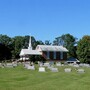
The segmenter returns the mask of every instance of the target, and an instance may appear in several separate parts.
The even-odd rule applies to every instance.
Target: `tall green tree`
[[[11,55],[12,57],[10,49],[4,44],[0,43],[0,61],[11,59]]]
[[[12,56],[11,52],[12,42],[11,38],[9,36],[0,34],[0,45],[1,43],[0,48],[0,57],[4,59],[10,59]],[[6,54],[6,55],[5,56],[5,54]]]
[[[87,36],[83,36],[82,40],[81,38],[80,41],[78,42],[77,49],[77,55],[79,60],[84,63],[90,63],[90,36],[86,35]]]
[[[65,47],[69,50],[68,55],[68,57],[76,57],[76,50],[75,45],[77,42],[76,43],[76,38],[73,36],[69,34],[65,34],[56,38],[55,39],[53,42],[53,45],[60,45]]]
[[[5,44],[3,45],[9,46],[11,43],[11,38],[9,36],[0,34],[0,43]]]
[[[12,42],[13,47],[12,54],[13,58],[19,58],[19,55],[21,50],[24,46],[25,38],[21,36],[16,36],[13,38],[12,39],[13,44]]]

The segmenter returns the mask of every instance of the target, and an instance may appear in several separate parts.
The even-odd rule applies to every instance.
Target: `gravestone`
[[[64,71],[67,72],[71,72],[71,68],[65,68]]]
[[[43,63],[39,63],[39,66],[42,67],[43,65]]]
[[[86,67],[90,67],[90,65],[88,64],[83,65]]]
[[[58,68],[51,68],[51,71],[54,72],[58,72]]]
[[[43,67],[39,67],[39,72],[45,72],[45,68]]]
[[[17,62],[12,62],[13,67],[16,67],[17,66]]]
[[[44,63],[44,66],[48,66],[47,67],[51,65],[48,63]]]
[[[79,66],[80,65],[76,64],[72,66],[78,68]]]
[[[35,70],[34,64],[33,66],[28,65],[27,69],[34,70]]]
[[[84,73],[85,72],[84,69],[78,69],[77,72],[80,73]]]
[[[0,63],[0,67],[2,67],[2,63]]]
[[[62,66],[61,63],[56,63],[56,66]]]
[[[8,63],[7,62],[6,67],[13,68],[13,64],[12,63]]]

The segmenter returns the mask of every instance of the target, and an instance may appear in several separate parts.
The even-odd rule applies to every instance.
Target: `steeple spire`
[[[28,49],[32,50],[31,39],[31,35],[29,41],[29,45]]]

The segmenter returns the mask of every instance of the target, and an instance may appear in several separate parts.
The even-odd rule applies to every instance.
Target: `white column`
[[[54,51],[53,54],[53,59],[56,59],[56,51]]]
[[[60,52],[60,59],[63,59],[63,52]]]
[[[47,53],[47,59],[50,59],[50,55],[48,50]]]

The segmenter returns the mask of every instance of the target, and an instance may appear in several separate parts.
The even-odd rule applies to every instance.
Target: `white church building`
[[[29,56],[34,55],[40,55],[46,59],[47,60],[53,60],[56,61],[54,60],[58,61],[56,60],[60,61],[64,61],[67,60],[67,53],[68,51],[65,47],[61,46],[45,45],[37,45],[35,50],[32,49],[31,40],[31,36],[29,40],[29,45],[27,49],[21,49],[20,56],[21,61],[22,60],[26,60],[29,59]]]

